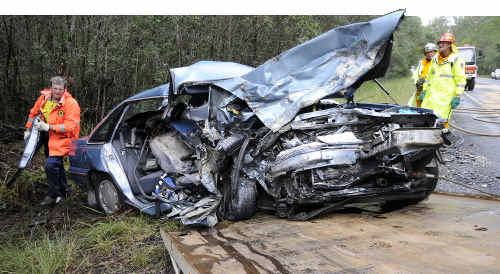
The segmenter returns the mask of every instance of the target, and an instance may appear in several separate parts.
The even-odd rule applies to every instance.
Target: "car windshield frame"
[[[114,139],[115,134],[119,126],[126,117],[129,112],[132,106],[136,106],[141,103],[146,103],[149,101],[158,100],[158,108],[154,110],[160,110],[168,106],[165,100],[167,100],[168,96],[153,96],[155,97],[150,97],[133,100],[128,100],[124,101],[113,109],[94,129],[89,135],[88,144],[103,144],[109,142]],[[129,116],[128,118],[132,117],[138,114],[153,110],[153,109],[146,110],[140,111]],[[103,137],[97,140],[96,139],[97,134],[99,134]],[[119,117],[114,116],[119,114]]]
[[[120,104],[111,111],[93,130],[89,135],[88,139],[87,144],[103,144],[111,140],[115,130],[120,121],[127,106],[126,104]]]

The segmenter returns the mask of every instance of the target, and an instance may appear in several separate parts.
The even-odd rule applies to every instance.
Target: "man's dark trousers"
[[[56,198],[57,196],[64,197],[67,195],[70,190],[66,180],[66,175],[63,162],[63,156],[49,156],[46,161],[45,169],[48,183],[49,187],[47,195],[53,197],[51,198]]]

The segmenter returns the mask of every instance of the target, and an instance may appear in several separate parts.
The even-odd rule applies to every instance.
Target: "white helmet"
[[[431,51],[438,51],[438,49],[436,45],[437,44],[431,43],[427,43],[424,48],[424,54]]]

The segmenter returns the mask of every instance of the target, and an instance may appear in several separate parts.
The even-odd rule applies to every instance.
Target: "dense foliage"
[[[82,106],[82,121],[85,126],[95,125],[112,107],[125,98],[140,91],[166,82],[169,68],[189,65],[200,60],[216,60],[231,61],[256,66],[288,49],[337,26],[368,20],[376,16],[0,16],[0,86],[2,90],[0,118],[1,122],[21,127],[24,123],[29,109],[39,95],[39,90],[48,86],[49,77],[57,74],[71,78],[70,91]],[[408,75],[410,66],[415,64],[421,56],[423,46],[427,41],[437,39],[441,30],[448,26],[437,19],[432,26],[423,28],[419,17],[406,17],[395,36],[395,43],[388,77]],[[500,41],[496,45],[485,40],[492,36],[482,35],[485,31],[469,31],[484,23],[491,33],[500,23],[500,18],[475,18],[465,17],[457,19],[456,31],[458,39],[477,45],[485,45],[484,53],[500,60]],[[491,70],[493,66],[490,61],[483,69]]]
[[[482,51],[482,56],[478,60],[479,73],[485,75],[489,75],[491,72],[500,67],[500,19],[499,15],[494,17],[455,17],[454,20],[456,24],[451,27],[451,31],[455,34],[459,45],[466,44],[470,44],[475,46]]]

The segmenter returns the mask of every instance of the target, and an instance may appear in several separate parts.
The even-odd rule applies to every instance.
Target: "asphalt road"
[[[440,168],[440,175],[451,181],[440,180],[436,191],[449,193],[500,197],[500,137],[482,136],[463,132],[451,127],[451,131],[455,138],[455,143],[450,147],[443,149],[445,162]],[[477,112],[481,110],[490,111],[494,109],[500,112],[500,80],[496,80],[484,78],[478,78],[474,90],[465,92],[462,96],[460,105],[452,115],[450,121],[458,127],[474,132],[500,135],[500,117],[493,117],[492,113]],[[476,120],[477,118],[497,122],[493,123]],[[452,181],[467,185],[469,188],[450,182]],[[472,109],[476,112],[463,112],[467,109]],[[476,192],[470,188],[480,189]],[[494,194],[488,196],[486,193]]]
[[[466,91],[462,98],[462,102],[458,109],[469,108],[495,109],[500,111],[500,80],[489,79],[483,78],[479,78],[476,83],[476,88],[472,91]],[[482,116],[492,116],[489,114],[453,113],[452,117],[452,121],[462,128],[483,133],[487,133],[500,134],[500,119],[498,118],[488,118],[488,120],[497,121],[498,123],[488,123],[472,119],[475,117]],[[464,145],[473,144],[477,145],[478,152],[479,152],[490,160],[496,162],[500,162],[500,154],[499,137],[482,136],[464,133]]]

